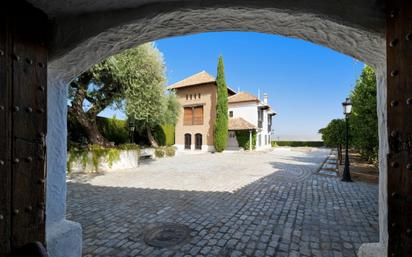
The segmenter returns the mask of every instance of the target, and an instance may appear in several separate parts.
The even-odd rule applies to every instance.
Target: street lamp
[[[352,104],[349,98],[346,98],[346,101],[342,103],[343,109],[345,116],[345,127],[346,125],[345,134],[345,145],[346,143],[345,158],[344,170],[343,172],[342,181],[347,182],[352,182],[352,180],[350,175],[349,152],[348,154],[349,142],[349,136],[348,138],[349,131],[348,118],[351,113],[352,108]]]

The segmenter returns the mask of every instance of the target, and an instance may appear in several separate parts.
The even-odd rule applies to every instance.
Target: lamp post
[[[352,104],[349,98],[346,98],[346,101],[342,103],[343,109],[345,116],[345,143],[346,147],[345,152],[345,160],[344,169],[342,177],[342,181],[347,182],[352,182],[352,180],[350,174],[349,154],[348,152],[349,144],[349,131],[348,118],[351,112],[352,108]]]
[[[129,130],[129,137],[130,143],[134,143],[134,137],[135,125],[134,120],[130,119],[129,120],[128,124]]]

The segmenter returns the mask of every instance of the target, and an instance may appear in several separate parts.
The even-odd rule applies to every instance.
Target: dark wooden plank
[[[0,12],[0,256],[5,256],[11,250],[11,167],[11,143],[12,139],[11,130],[11,113],[10,109],[11,105],[11,96],[12,82],[11,78],[12,72],[10,60],[12,43],[8,28],[9,24],[8,16],[6,11],[3,7]]]
[[[9,189],[11,193],[11,251],[34,241],[45,242],[45,187],[46,157],[45,142],[47,123],[47,50],[46,45],[48,26],[47,16],[24,2],[18,1],[11,6],[9,11],[10,19],[10,32],[12,39],[11,65],[12,69],[11,124],[11,185]]]
[[[412,147],[412,17],[412,2],[401,0],[387,0],[387,71],[388,75],[387,88],[388,95],[387,100],[388,127],[390,151],[388,157],[388,196],[389,245],[388,250],[389,256],[411,256],[412,250]]]

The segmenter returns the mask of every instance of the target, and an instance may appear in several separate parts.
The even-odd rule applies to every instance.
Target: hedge
[[[165,145],[167,146],[171,146],[175,144],[175,126],[172,124],[164,124],[166,125],[162,125],[163,130],[165,135]]]
[[[117,119],[114,116],[113,118],[97,117],[96,121],[98,129],[102,134],[108,141],[113,142],[117,145],[123,144],[129,142],[129,137],[128,130],[126,121]],[[69,137],[69,141],[77,143],[83,144],[87,143],[85,133],[82,127],[77,120],[69,116],[67,124],[68,128]]]
[[[166,125],[156,126],[153,133],[155,138],[157,142],[160,146],[170,146],[174,144],[174,140],[175,130],[174,126],[171,124],[164,124]]]
[[[129,134],[127,125],[127,121],[114,118],[97,117],[97,126],[99,130],[102,134],[109,142],[113,142],[117,145],[125,144],[129,142]],[[166,124],[161,126],[156,126],[154,129],[153,134],[156,140],[160,146],[169,146],[174,145],[175,141],[175,128],[173,124]],[[77,120],[68,118],[68,123],[69,141],[75,144],[86,144],[87,142],[83,129],[77,121]],[[136,131],[134,136],[135,140],[135,143],[141,144],[143,145],[148,143],[146,131],[140,132]]]
[[[98,117],[96,121],[99,130],[102,134],[108,141],[113,142],[117,145],[124,144],[129,142],[129,134],[127,124],[128,123],[124,120],[119,120],[114,117],[110,118]]]
[[[272,141],[272,147],[281,146],[300,147],[323,147],[324,145],[323,141]]]

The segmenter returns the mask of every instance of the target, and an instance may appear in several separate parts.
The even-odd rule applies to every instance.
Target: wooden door
[[[191,134],[185,134],[185,149],[191,149]]]
[[[202,149],[202,134],[198,133],[195,136],[195,149],[200,150]]]
[[[46,15],[27,4],[17,1],[12,4],[0,9],[0,110],[0,251],[0,256],[6,256],[12,251],[30,242],[39,241],[45,243],[45,182],[46,160],[45,138],[46,134],[47,108],[47,51],[46,46],[48,23]]]
[[[389,239],[388,256],[403,257],[411,256],[412,252],[412,149],[412,1],[404,0],[386,0],[387,14],[387,72],[388,76],[387,83],[387,106],[389,143],[388,166],[388,223]]]

